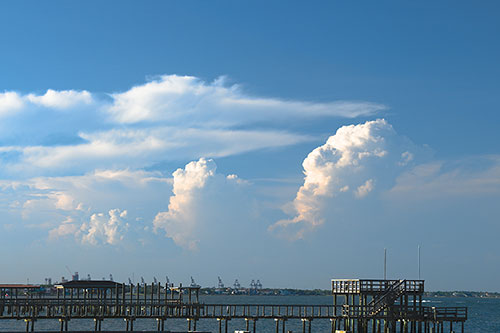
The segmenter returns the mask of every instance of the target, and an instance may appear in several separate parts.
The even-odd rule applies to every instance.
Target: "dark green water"
[[[467,306],[469,318],[465,326],[465,332],[489,332],[500,333],[500,299],[470,298],[428,298],[424,300],[426,306]],[[216,304],[222,303],[241,304],[248,303],[271,304],[332,304],[332,297],[327,296],[221,296],[206,296],[201,299],[202,302]],[[25,325],[24,321],[10,320],[0,320],[0,331],[25,331]],[[69,330],[86,330],[93,331],[94,327],[93,320],[70,320]],[[35,325],[36,331],[51,331],[58,330],[59,326],[57,320],[38,320]],[[103,320],[102,330],[125,330],[125,322],[121,319]],[[147,330],[152,331],[156,329],[156,320],[137,320],[133,326],[136,331]],[[218,328],[216,320],[200,320],[197,327],[198,331],[217,332]],[[166,329],[174,331],[187,331],[187,320],[168,320]],[[312,332],[330,332],[330,323],[326,320],[317,320],[312,322]],[[274,332],[275,324],[273,320],[259,320],[257,324],[257,332]],[[246,323],[242,320],[230,320],[227,332],[244,329]],[[286,323],[286,329],[295,332],[301,332],[301,322],[291,320]]]

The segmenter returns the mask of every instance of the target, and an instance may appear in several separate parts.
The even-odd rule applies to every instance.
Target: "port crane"
[[[225,287],[223,282],[221,278],[218,276],[218,287],[219,289],[223,289]]]
[[[235,281],[233,285],[235,290],[239,290],[241,287],[240,283],[239,283],[238,279],[235,279]]]
[[[196,283],[192,276],[191,277],[191,282],[190,287],[201,287],[197,284]]]

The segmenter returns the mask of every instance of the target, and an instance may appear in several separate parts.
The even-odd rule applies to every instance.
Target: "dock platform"
[[[198,321],[203,319],[216,320],[219,333],[228,331],[228,321],[235,319],[245,319],[246,331],[257,333],[257,321],[262,320],[274,320],[276,333],[286,333],[286,323],[290,320],[300,321],[303,333],[311,333],[311,322],[317,320],[329,320],[331,332],[390,333],[398,332],[407,333],[436,333],[464,331],[464,324],[467,319],[467,307],[429,307],[423,305],[424,280],[384,280],[332,279],[332,305],[274,304],[202,304],[199,299],[200,287],[176,287],[158,283],[129,285],[108,281],[73,281],[57,285],[55,294],[47,295],[42,292],[39,286],[21,285],[0,285],[0,319],[11,319],[24,320],[26,324],[26,331],[34,331],[36,320],[57,320],[60,324],[60,331],[69,331],[71,319],[94,319],[95,331],[101,331],[102,320],[120,318],[124,320],[124,331],[134,331],[134,320],[147,318],[157,321],[157,331],[163,332],[168,331],[166,326],[169,319],[186,319],[188,332],[196,331]]]

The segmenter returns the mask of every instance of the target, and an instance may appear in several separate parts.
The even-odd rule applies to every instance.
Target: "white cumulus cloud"
[[[374,182],[373,179],[369,179],[363,184],[359,186],[356,190],[355,195],[359,198],[365,197],[369,193],[373,190],[374,186]]]
[[[41,177],[18,181],[0,180],[0,220],[16,220],[19,227],[27,226],[47,229],[49,238],[53,240],[61,238],[75,238],[79,243],[84,239],[86,244],[97,244],[105,243],[115,245],[119,244],[119,239],[130,231],[132,241],[138,237],[145,226],[144,220],[151,224],[156,212],[163,207],[164,201],[163,196],[172,189],[172,178],[163,177],[159,172],[151,172],[136,170],[122,169],[118,170],[100,170],[81,176]],[[111,212],[111,216],[123,218],[123,211],[127,211],[127,228],[122,227],[121,223],[113,224],[114,218],[110,219],[104,212]],[[123,207],[119,215],[114,207]]]
[[[200,239],[207,237],[216,230],[223,230],[221,234],[231,234],[231,224],[246,220],[252,215],[250,202],[242,189],[248,184],[233,174],[225,176],[216,173],[216,165],[214,160],[202,158],[186,165],[184,169],[178,169],[173,174],[173,194],[170,198],[167,211],[159,212],[154,219],[154,228],[157,232],[160,229],[164,230],[166,237],[171,238],[177,245],[190,250],[195,250],[199,248]]]
[[[84,224],[80,227],[81,239],[82,243],[88,243],[92,245],[96,245],[101,243],[115,245],[123,239],[125,231],[128,227],[128,223],[124,222],[124,220],[127,216],[127,210],[122,211],[119,209],[111,209],[107,215],[102,213],[93,214],[90,218],[89,222]]]
[[[15,92],[3,92],[5,93],[0,93],[0,117],[2,116],[6,116],[12,114],[13,112],[22,108],[24,103],[23,102],[22,98]]]
[[[192,249],[196,249],[198,240],[192,237],[196,229],[195,211],[194,207],[197,193],[205,186],[207,179],[214,176],[216,167],[213,160],[207,160],[202,158],[198,161],[187,164],[185,168],[176,170],[173,174],[174,180],[173,191],[173,195],[170,199],[168,207],[168,211],[158,213],[155,218],[154,225],[156,229],[161,228],[165,230],[166,236],[173,239],[176,244]]]
[[[374,189],[376,181],[391,173],[395,167],[400,167],[401,153],[400,139],[387,121],[382,118],[357,125],[344,126],[338,129],[335,135],[329,137],[325,144],[313,150],[303,162],[305,178],[304,183],[297,192],[295,199],[289,206],[287,210],[293,217],[281,220],[272,225],[269,229],[279,233],[284,232],[291,238],[302,238],[306,232],[319,226],[325,222],[325,208],[336,204],[337,196],[347,196],[361,198],[366,196]]]
[[[91,104],[93,100],[91,94],[87,91],[82,91],[68,90],[56,91],[49,88],[46,93],[43,95],[27,94],[26,99],[31,103],[49,108],[62,109],[67,109],[75,106],[79,104]]]
[[[61,224],[54,228],[50,230],[49,231],[49,239],[53,240],[59,238],[59,237],[63,237],[71,235],[76,236],[77,232],[79,229],[79,225],[70,217],[66,218]]]

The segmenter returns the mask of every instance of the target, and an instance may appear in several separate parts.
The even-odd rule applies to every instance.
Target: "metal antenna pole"
[[[421,277],[421,262],[420,249],[420,245],[418,245],[418,278],[420,281]]]
[[[388,249],[384,248],[384,280],[388,279],[387,278],[387,250]]]

